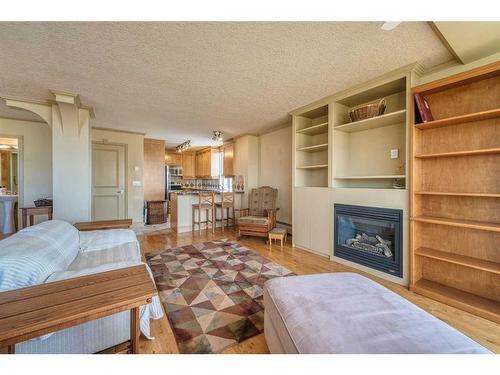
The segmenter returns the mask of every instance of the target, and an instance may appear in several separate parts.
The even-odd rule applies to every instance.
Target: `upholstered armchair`
[[[268,186],[263,186],[263,187],[252,189],[249,196],[249,207],[238,210],[240,214],[237,224],[238,228],[238,238],[244,235],[263,237],[267,238],[268,232],[276,226],[276,213],[280,209],[276,207],[278,190]]]

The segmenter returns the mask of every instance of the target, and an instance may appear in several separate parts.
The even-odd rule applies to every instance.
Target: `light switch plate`
[[[132,185],[135,187],[139,187],[142,186],[142,182],[140,181],[132,181]]]
[[[397,159],[399,156],[399,149],[391,149],[390,154],[391,159]]]

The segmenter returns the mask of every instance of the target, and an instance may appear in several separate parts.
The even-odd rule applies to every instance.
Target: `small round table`
[[[17,195],[0,195],[0,201],[3,205],[3,231],[2,229],[3,234],[9,234],[15,231],[13,210],[15,202],[17,201],[18,197]]]

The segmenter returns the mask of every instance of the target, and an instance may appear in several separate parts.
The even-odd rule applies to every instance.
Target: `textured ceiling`
[[[12,23],[0,23],[0,94],[37,99],[50,99],[49,88],[80,93],[83,103],[94,107],[96,115],[93,125],[98,126],[145,132],[147,136],[167,140],[170,145],[192,138],[194,145],[209,144],[212,129],[222,129],[227,137],[278,126],[288,121],[287,111],[415,61],[428,67],[453,59],[427,24],[422,22],[404,23],[392,31],[381,31],[379,22],[277,23]]]

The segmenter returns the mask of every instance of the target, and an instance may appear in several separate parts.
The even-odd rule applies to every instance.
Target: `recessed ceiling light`
[[[382,26],[381,27],[382,30],[389,31],[394,29],[402,22],[398,21],[390,21],[388,22],[384,22]]]

